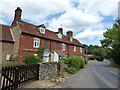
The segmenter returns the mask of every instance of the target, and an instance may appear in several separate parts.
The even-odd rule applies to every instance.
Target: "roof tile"
[[[10,26],[0,24],[0,29],[1,27],[0,32],[0,36],[3,36],[1,37],[0,38],[0,40],[5,41],[12,41],[13,42],[14,41],[10,30]]]

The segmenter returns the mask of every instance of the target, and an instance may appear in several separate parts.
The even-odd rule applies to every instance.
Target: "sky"
[[[57,32],[58,30],[58,28],[62,27],[65,35],[67,34],[65,33],[69,30],[73,31],[73,34],[74,38],[78,39],[82,44],[93,45],[97,45],[101,46],[100,41],[100,40],[104,39],[103,34],[105,31],[106,33],[107,28],[111,28],[113,24],[118,17],[118,4],[119,0],[1,0],[0,3],[0,23],[3,24],[7,25],[11,25],[12,22],[14,18],[14,12],[17,7],[21,7],[22,11],[22,20],[33,24],[36,25],[44,24],[45,25],[47,29]]]

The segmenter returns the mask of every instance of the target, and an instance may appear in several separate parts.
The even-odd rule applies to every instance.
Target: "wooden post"
[[[39,80],[39,64],[35,65],[37,66],[36,75],[36,80]]]
[[[15,84],[14,88],[18,88],[19,80],[19,68],[20,67],[16,66],[15,71],[15,79],[14,86]]]

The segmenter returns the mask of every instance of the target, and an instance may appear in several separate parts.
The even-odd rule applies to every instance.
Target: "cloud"
[[[119,0],[103,0],[105,1],[101,0],[103,1],[99,0],[90,0],[92,1],[86,0],[80,0],[79,3],[80,3],[78,7],[80,9],[84,8],[87,13],[91,13],[95,15],[96,14],[100,14],[104,16],[117,16],[118,14],[118,4]]]
[[[98,30],[96,31],[91,29],[87,29],[85,30],[82,32],[81,32],[74,36],[74,38],[78,39],[81,43],[89,45],[97,45],[101,46],[100,39],[101,41],[104,37],[103,38],[103,33],[106,32],[106,28],[105,30]]]
[[[65,29],[69,28],[70,27],[74,29],[72,30],[77,30],[84,29],[90,27],[88,28],[95,26],[93,27],[97,26],[96,27],[98,26],[96,25],[101,26],[103,25],[101,24],[102,25],[98,24],[102,19],[102,17],[96,16],[94,16],[90,14],[84,13],[80,11],[77,9],[72,9],[66,12],[66,13],[62,15],[58,18],[51,20],[50,25],[49,23],[49,28],[53,28],[56,29],[57,28],[62,24]]]
[[[103,37],[102,35],[104,31],[105,32],[107,30],[99,30],[95,31],[90,29],[87,29],[82,32],[78,33],[75,37],[76,38],[83,42],[84,41],[94,40],[95,38],[95,41],[98,36],[99,39]]]
[[[116,18],[118,14],[118,9],[117,11],[118,5],[118,1],[120,0],[103,0],[105,1],[97,0],[28,0],[30,1],[26,0],[1,0],[0,6],[1,10],[0,11],[1,15],[0,19],[0,23],[5,24],[11,24],[14,17],[14,11],[17,7],[21,7],[22,11],[22,19],[25,20],[29,21],[29,22],[37,25],[42,23],[47,24],[47,28],[54,31],[57,31],[58,28],[61,27],[61,23],[64,30],[64,34],[67,30],[71,30],[75,32],[76,33],[74,36],[81,41],[87,42],[87,40],[94,40],[96,36],[98,39],[96,40],[99,40],[102,36],[102,32],[105,31],[105,28],[110,27],[113,22],[109,22],[105,23],[102,21],[104,21],[106,17],[110,16],[112,17],[111,21],[112,20]],[[58,15],[57,17],[53,17],[56,15]],[[51,19],[48,19],[49,15]],[[12,21],[11,22],[11,23],[8,22]],[[83,11],[84,8],[84,13]],[[81,32],[82,31],[84,32]],[[82,33],[79,33],[80,32]]]
[[[8,0],[10,1],[1,0],[0,7],[2,9],[1,13],[6,13],[4,14],[9,15],[10,19],[12,17],[13,19],[14,13],[14,9],[15,11],[16,7],[21,7],[23,9],[23,13],[22,15],[23,19],[27,19],[32,21],[36,23],[39,23],[44,21],[47,16],[53,14],[65,11],[69,9],[70,7],[69,3],[70,4],[67,0],[63,1],[65,0],[28,0],[30,1],[22,0]],[[6,6],[7,4],[7,8]]]

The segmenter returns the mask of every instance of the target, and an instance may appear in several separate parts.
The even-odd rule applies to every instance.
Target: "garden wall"
[[[57,62],[46,62],[44,63],[39,63],[39,80],[42,80],[47,79],[51,77],[53,77],[51,76],[57,74]]]

